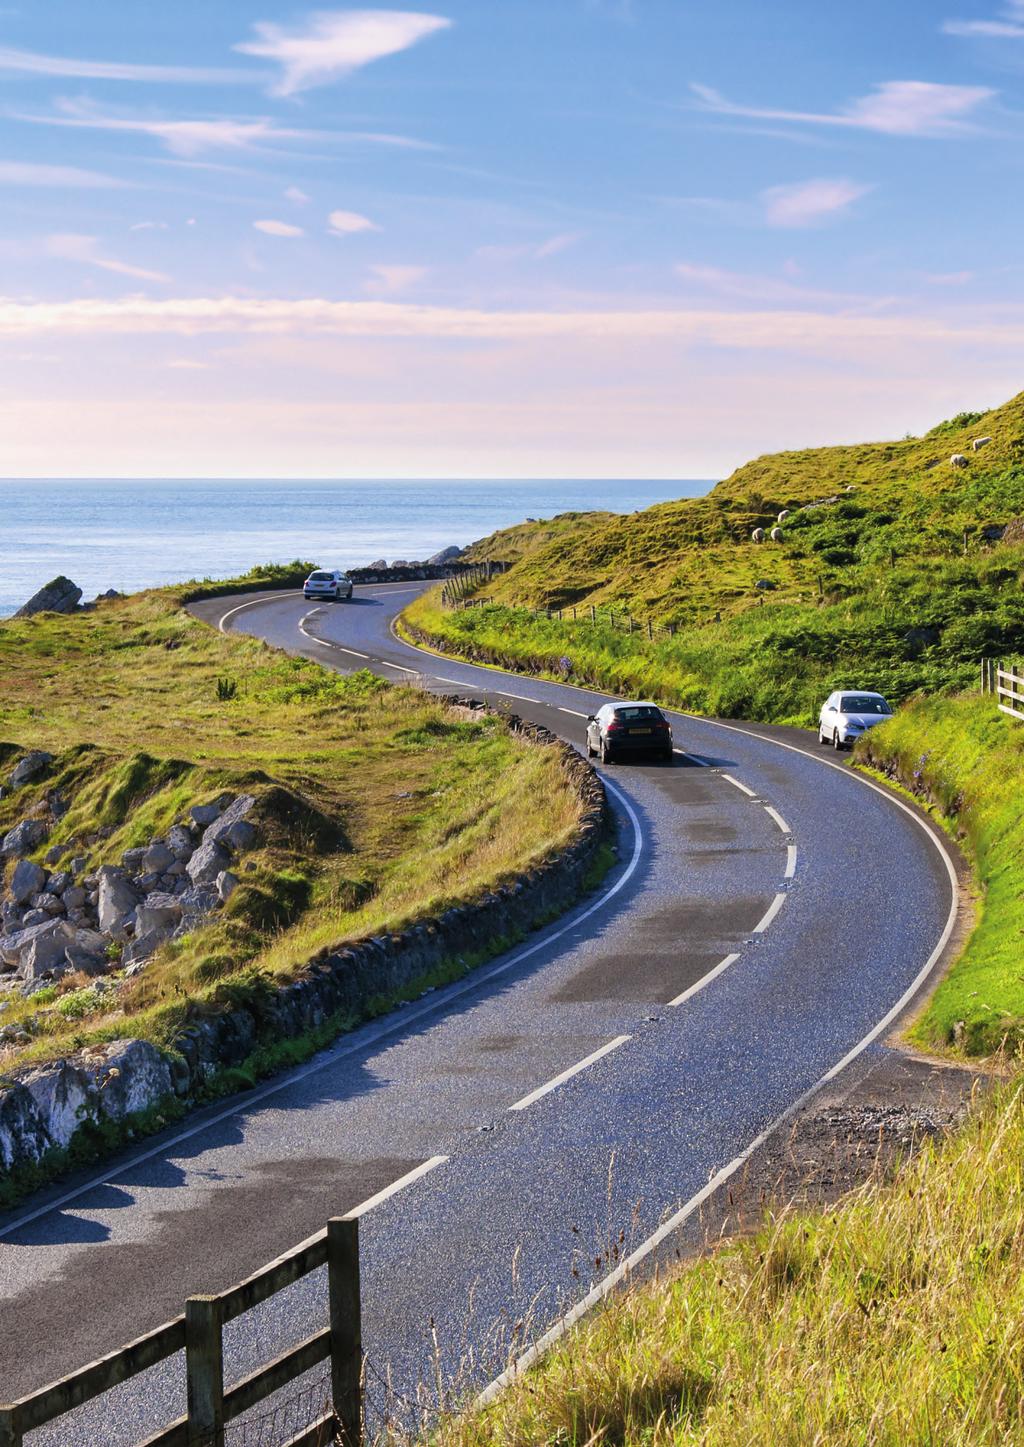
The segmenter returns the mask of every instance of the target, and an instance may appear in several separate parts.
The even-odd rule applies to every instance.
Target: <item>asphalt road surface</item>
[[[801,731],[672,717],[678,751],[674,765],[618,764],[603,770],[619,825],[617,865],[595,894],[507,956],[341,1039],[306,1066],[196,1116],[93,1175],[65,1183],[0,1219],[0,1399],[10,1400],[175,1316],[188,1293],[221,1290],[321,1228],[327,1219],[384,1193],[362,1218],[364,1341],[370,1364],[371,1406],[414,1418],[418,1403],[433,1403],[440,1382],[457,1394],[481,1388],[544,1331],[608,1282],[629,1256],[646,1266],[697,1230],[698,1204],[827,1073],[879,1050],[886,1029],[939,965],[956,915],[955,873],[940,839],[914,811],[857,776]],[[604,696],[434,657],[399,641],[392,618],[423,585],[360,587],[351,603],[312,605],[293,593],[210,600],[193,609],[214,626],[245,631],[344,671],[367,667],[391,680],[473,696],[541,723],[583,748],[585,718]],[[28,1439],[32,1443],[131,1445],[184,1411],[183,1364],[174,1358]],[[325,1283],[318,1272],[230,1325],[226,1375],[233,1380],[324,1324]]]

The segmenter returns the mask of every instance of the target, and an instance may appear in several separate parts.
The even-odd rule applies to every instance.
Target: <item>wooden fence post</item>
[[[593,625],[596,621],[596,610],[594,605],[590,605],[590,620]]]
[[[223,1349],[222,1335],[223,1313],[219,1297],[203,1295],[188,1298],[185,1307],[185,1340],[188,1414],[187,1439],[190,1447],[219,1447],[223,1440],[224,1418]]]
[[[358,1219],[341,1217],[328,1221],[327,1238],[333,1408],[338,1422],[342,1447],[363,1447],[363,1404],[361,1320]]]
[[[649,640],[653,640],[653,627],[652,622],[648,619],[647,628],[648,636]]]
[[[16,1430],[15,1421],[15,1408],[8,1406],[0,1406],[0,1447],[22,1447],[23,1439],[21,1433]]]

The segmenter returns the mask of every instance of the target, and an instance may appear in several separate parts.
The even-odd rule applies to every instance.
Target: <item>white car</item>
[[[832,744],[837,751],[852,746],[863,733],[892,716],[892,710],[883,696],[877,692],[839,690],[830,695],[820,712],[818,738],[820,744]]]
[[[353,590],[351,581],[346,574],[338,570],[330,571],[317,570],[311,573],[303,585],[303,594],[305,599],[343,599],[351,600]]]

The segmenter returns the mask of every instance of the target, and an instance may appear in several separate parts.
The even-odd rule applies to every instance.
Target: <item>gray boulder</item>
[[[181,919],[182,906],[178,897],[165,893],[150,893],[137,908],[135,918],[135,928],[137,937],[159,932],[163,938],[168,937]]]
[[[47,891],[37,896],[33,901],[34,907],[41,909],[51,916],[59,916],[65,914],[65,907],[61,897]]]
[[[47,883],[46,887],[50,893],[62,896],[72,881],[71,875],[65,871],[59,871],[52,875]]]
[[[238,877],[230,871],[224,871],[216,878],[216,887],[219,898],[222,902],[227,902],[237,887],[239,882]]]
[[[22,925],[26,928],[49,922],[49,917],[43,910],[34,908],[26,913],[22,921]]]
[[[458,558],[462,555],[463,549],[455,546],[448,546],[427,559],[427,566],[438,566],[452,561]]]
[[[25,819],[6,833],[0,844],[0,856],[11,858],[22,858],[35,850],[46,839],[48,827],[45,821],[38,819]]]
[[[188,876],[194,885],[214,884],[219,874],[226,870],[230,862],[228,854],[217,842],[204,841],[192,856],[186,867]]]
[[[15,613],[14,617],[27,617],[44,612],[67,614],[75,612],[82,597],[82,590],[65,576],[59,575],[43,587],[24,605]]]
[[[102,932],[122,941],[126,936],[128,923],[138,903],[136,892],[120,872],[104,866],[99,872],[98,895],[97,904],[99,925]]]
[[[76,928],[73,937],[66,945],[65,952],[66,961],[71,969],[92,975],[103,974],[109,967],[109,961],[106,954],[107,940],[101,933],[85,928]]]
[[[46,870],[26,859],[20,859],[13,872],[9,888],[10,897],[16,904],[21,905],[42,890],[47,880]]]
[[[195,842],[191,832],[185,825],[175,824],[168,832],[166,836],[166,844],[177,862],[187,862],[195,848]]]
[[[58,976],[68,972],[69,966],[66,957],[67,946],[74,941],[74,930],[64,920],[52,920],[43,925],[36,926],[10,938],[15,947],[3,950],[8,961],[13,953],[16,972],[23,980],[33,981],[45,976]]]
[[[17,787],[30,781],[42,773],[53,761],[53,756],[49,753],[39,750],[33,750],[24,756],[15,767],[11,774],[10,779],[11,784]]]
[[[121,965],[129,968],[136,967],[151,957],[170,935],[169,931],[156,930],[145,933],[140,933],[126,944],[121,957]],[[133,968],[132,973],[136,972]]]
[[[175,860],[175,855],[164,841],[159,839],[152,842],[144,853],[141,864],[142,870],[147,874],[161,875]]]
[[[245,825],[243,831],[239,834],[239,838],[247,838],[251,841],[255,836],[255,831],[252,826],[246,823],[245,817],[255,805],[255,798],[250,795],[242,795],[232,801],[217,819],[206,828],[202,838],[202,845],[213,843],[222,845],[229,843],[233,832],[239,824]],[[248,847],[247,843],[239,847]]]
[[[218,819],[222,811],[220,804],[213,803],[211,804],[193,806],[189,812],[194,825],[198,828],[204,828]]]
[[[138,870],[142,864],[143,859],[147,851],[145,847],[137,847],[126,850],[121,857],[121,863],[123,868],[132,873]]]

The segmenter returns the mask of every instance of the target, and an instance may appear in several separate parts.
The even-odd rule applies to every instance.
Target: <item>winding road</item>
[[[362,1202],[363,1305],[371,1410],[434,1400],[438,1382],[479,1391],[544,1332],[605,1292],[626,1266],[645,1267],[699,1236],[698,1208],[826,1078],[869,1062],[947,951],[957,912],[956,871],[941,839],[914,809],[855,773],[799,730],[727,724],[671,714],[678,748],[674,766],[625,764],[603,770],[619,825],[618,863],[596,894],[510,954],[342,1039],[302,1068],[201,1114],[91,1177],[69,1182],[0,1219],[0,1397],[9,1400],[167,1320],[191,1292],[221,1290]],[[399,640],[392,619],[424,584],[360,587],[351,603],[313,606],[292,592],[206,601],[192,610],[212,625],[247,632],[341,670],[364,668],[440,692],[468,694],[541,723],[582,748],[585,720],[604,696],[434,657]],[[32,1443],[134,1444],[184,1410],[182,1363],[174,1358],[28,1439]],[[228,1328],[227,1373],[232,1380],[323,1324],[325,1286],[320,1273],[298,1283]]]

